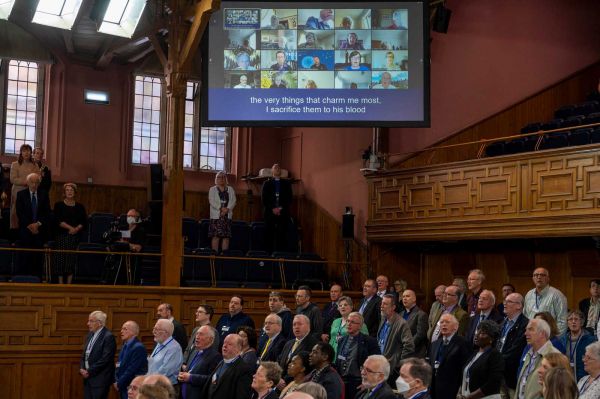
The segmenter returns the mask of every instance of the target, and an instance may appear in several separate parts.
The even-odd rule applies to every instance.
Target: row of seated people
[[[311,301],[311,289],[301,285],[295,295],[296,312],[287,308],[281,292],[270,292],[263,325],[257,335],[253,319],[243,312],[244,300],[238,293],[232,296],[227,313],[223,314],[213,328],[211,317],[215,310],[201,303],[196,310],[196,325],[190,336],[182,324],[173,318],[170,304],[160,304],[157,310],[158,320],[153,330],[156,344],[146,362],[146,348],[140,344],[139,368],[127,371],[128,381],[120,381],[129,347],[136,339],[123,331],[137,330],[135,321],[125,322],[121,334],[125,342],[119,357],[121,366],[116,374],[116,388],[124,389],[137,374],[160,373],[186,398],[271,398],[286,397],[305,382],[315,382],[323,387],[326,398],[394,398],[390,387],[395,387],[408,399],[427,397],[435,399],[468,399],[508,397],[512,399],[561,398],[597,399],[600,394],[600,344],[597,339],[600,311],[600,280],[590,281],[590,297],[579,302],[579,309],[568,310],[566,298],[559,290],[551,286],[549,273],[544,267],[533,270],[533,288],[523,296],[509,284],[503,286],[503,302],[496,307],[494,292],[484,288],[485,274],[479,269],[470,271],[464,292],[460,281],[435,288],[436,299],[428,314],[417,305],[415,290],[407,289],[399,295],[389,290],[387,276],[366,280],[363,285],[363,295],[354,312],[352,298],[343,295],[342,288],[335,283],[330,290],[331,302],[321,309]],[[85,343],[90,360],[95,349],[88,346],[106,322],[92,313],[88,322],[91,331]],[[104,366],[108,369],[102,388],[108,390],[115,381],[111,363]],[[406,366],[423,365],[430,374],[419,374],[419,382]],[[116,345],[108,330],[104,329],[105,342],[115,355]],[[103,384],[86,385],[85,375],[90,366],[81,369],[85,389],[98,389]],[[379,375],[374,385],[367,377],[370,373]],[[218,381],[228,375],[227,384]],[[231,366],[236,372],[226,372]]]
[[[600,123],[600,101],[594,100],[578,104],[563,106],[555,111],[555,118],[546,122],[536,122],[525,125],[521,130],[521,134],[526,134],[565,128],[571,128],[560,132],[546,134],[542,136],[530,136],[491,144],[486,147],[486,156],[491,157],[540,150],[598,143],[600,139],[600,127],[593,128],[577,128],[580,126]]]

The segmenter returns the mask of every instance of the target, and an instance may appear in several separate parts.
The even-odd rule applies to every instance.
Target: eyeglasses
[[[517,301],[505,300],[502,302],[505,304],[518,304],[521,303]]]
[[[139,389],[139,387],[135,385],[130,385],[127,387],[127,391],[138,391]]]
[[[376,374],[383,374],[383,372],[377,371],[375,371],[371,370],[366,367],[361,366],[360,370],[362,374],[363,371],[367,373]]]
[[[451,296],[456,297],[457,295],[458,294],[446,293],[446,292],[441,295],[446,296]]]
[[[534,278],[541,277],[547,277],[548,275],[549,274],[541,273],[534,273],[533,276]]]

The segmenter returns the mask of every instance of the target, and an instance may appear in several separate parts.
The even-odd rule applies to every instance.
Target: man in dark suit
[[[400,316],[406,321],[413,337],[414,348],[414,356],[420,358],[426,357],[427,345],[428,315],[416,305],[416,293],[412,290],[407,289],[402,294],[402,301],[404,310],[400,311]]]
[[[374,337],[376,336],[380,321],[380,311],[381,298],[377,294],[377,286],[375,280],[371,279],[367,279],[363,285],[363,299],[359,307],[359,312],[363,316],[365,325],[366,325],[370,335]]]
[[[280,355],[287,340],[281,332],[282,328],[282,319],[276,314],[271,312],[265,319],[263,330],[265,334],[262,334],[258,345],[257,356],[259,361],[272,361],[277,362],[279,355]]]
[[[207,382],[210,375],[216,368],[223,358],[213,344],[217,336],[216,330],[208,325],[204,325],[197,330],[195,342],[196,351],[193,357],[186,366],[186,371],[183,371],[178,374],[178,380],[181,385],[181,394],[183,399],[199,397],[204,386]]]
[[[16,212],[19,222],[19,246],[27,248],[42,248],[45,242],[46,236],[50,222],[50,206],[48,194],[42,190],[38,190],[41,179],[39,174],[35,173],[31,173],[26,178],[28,188],[22,190],[17,193],[16,202]],[[19,253],[19,273],[24,274],[30,274],[38,276],[42,276],[42,267],[43,257],[41,253],[25,252]]]
[[[368,356],[381,354],[376,338],[360,333],[363,323],[362,315],[357,312],[353,312],[348,315],[347,322],[347,335],[342,338],[338,344],[338,354],[335,363],[335,367],[342,378],[345,388],[345,399],[353,399],[357,393],[357,389],[362,382],[360,368],[366,360]]]
[[[391,388],[386,382],[389,378],[390,366],[386,358],[381,355],[371,355],[364,362],[361,369],[362,385],[361,384],[362,389],[356,396],[357,399],[396,399],[396,396]]]
[[[284,346],[278,359],[279,364],[283,370],[282,377],[288,383],[290,379],[287,374],[288,366],[293,356],[302,351],[310,352],[315,344],[317,343],[317,339],[310,333],[310,322],[307,316],[303,315],[296,315],[293,320],[292,330],[295,337],[287,342]]]
[[[223,359],[209,376],[202,390],[200,397],[204,399],[250,399],[252,393],[251,384],[253,372],[253,368],[244,362],[240,355],[242,348],[242,338],[236,334],[230,334],[225,337],[222,348]]]
[[[432,368],[425,360],[413,357],[404,360],[400,368],[399,378],[396,381],[396,388],[403,397],[407,399],[431,399],[429,392],[429,388],[432,378]]]
[[[288,226],[290,222],[290,208],[293,197],[292,188],[289,180],[281,178],[281,168],[279,164],[274,164],[271,169],[272,177],[263,184],[261,197],[263,206],[263,214],[265,222],[265,244],[267,252],[280,251],[286,251],[288,248],[286,239]]]
[[[195,315],[195,319],[197,326],[194,328],[186,346],[186,348],[183,354],[183,364],[189,364],[190,362],[197,352],[195,344],[196,333],[202,326],[206,325],[212,327],[211,323],[211,319],[214,314],[214,310],[212,306],[203,304],[199,306],[196,310]],[[219,347],[219,338],[218,334],[213,342],[213,346],[218,353]]]
[[[126,321],[121,328],[120,335],[124,343],[119,355],[116,367],[114,387],[118,390],[121,399],[127,399],[128,393],[128,387],[131,382],[136,376],[147,374],[147,354],[145,346],[139,341],[137,337],[139,333],[139,325],[134,321]]]
[[[186,331],[183,325],[172,316],[173,308],[171,304],[167,303],[161,303],[157,308],[157,315],[158,319],[166,319],[170,320],[173,324],[174,328],[173,334],[173,338],[178,342],[182,349],[182,353],[186,348],[188,339]]]
[[[498,311],[495,306],[495,297],[492,291],[483,289],[478,295],[477,310],[476,314],[469,318],[469,325],[466,332],[465,337],[469,342],[473,343],[474,341],[475,332],[479,324],[484,320],[489,320],[494,322],[499,325],[501,324],[504,318]]]
[[[105,326],[107,315],[101,311],[95,311],[89,314],[87,325],[90,332],[86,339],[82,356],[81,356],[79,373],[83,377],[84,389],[84,399],[90,399],[107,398],[110,387],[114,380],[114,371],[115,369],[114,358],[116,350],[116,342],[114,336]]]
[[[462,375],[464,366],[472,350],[472,345],[461,336],[457,334],[459,323],[457,319],[451,314],[445,313],[440,318],[440,338],[432,343],[429,356],[431,365],[434,370],[434,375],[432,385],[432,397],[439,399],[455,399],[462,380]]]
[[[504,359],[505,368],[504,370],[505,390],[513,397],[517,382],[518,370],[524,348],[527,344],[525,333],[529,320],[523,315],[522,311],[524,304],[524,299],[522,295],[518,293],[513,293],[508,295],[504,301],[504,310],[506,315],[506,319],[501,325],[501,334],[497,344],[497,349],[501,352]]]
[[[330,289],[330,302],[326,305],[322,311],[323,329],[321,338],[328,343],[329,339],[329,335],[331,330],[331,326],[334,320],[341,317],[338,309],[337,302],[339,298],[343,295],[342,288],[339,284],[333,284]]]
[[[344,387],[343,381],[335,369],[330,365],[336,353],[330,344],[323,342],[318,342],[312,349],[309,356],[309,364],[313,367],[313,371],[306,377],[306,382],[310,381],[318,384],[324,387],[327,393],[327,398],[330,399],[343,397]]]
[[[584,322],[583,326],[589,330],[593,334],[595,334],[595,329],[598,323],[600,316],[600,279],[594,279],[590,281],[589,287],[590,297],[584,299],[579,302],[579,310],[583,313],[584,317]],[[590,308],[592,310],[590,313]]]

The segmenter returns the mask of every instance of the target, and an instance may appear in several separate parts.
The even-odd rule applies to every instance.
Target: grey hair
[[[107,314],[102,311],[98,310],[95,311],[91,312],[89,316],[94,318],[96,320],[103,326],[106,326]]]
[[[378,363],[380,366],[382,370],[381,371],[384,375],[384,380],[388,380],[390,373],[390,364],[386,357],[382,355],[371,355],[369,356],[368,356],[367,360],[372,360]]]

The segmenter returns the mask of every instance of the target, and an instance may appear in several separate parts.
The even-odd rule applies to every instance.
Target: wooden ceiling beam
[[[149,47],[145,49],[139,53],[131,57],[127,60],[128,62],[132,63],[136,62],[150,53],[155,50],[154,49],[153,46],[149,46]]]
[[[220,8],[220,0],[200,0],[195,6],[195,13],[191,28],[189,30],[182,49],[181,50],[178,61],[182,66],[187,65],[190,63],[197,48],[200,40],[208,22],[211,13]]]
[[[164,69],[167,65],[167,58],[155,34],[152,34],[148,36],[148,37],[154,49]]]

